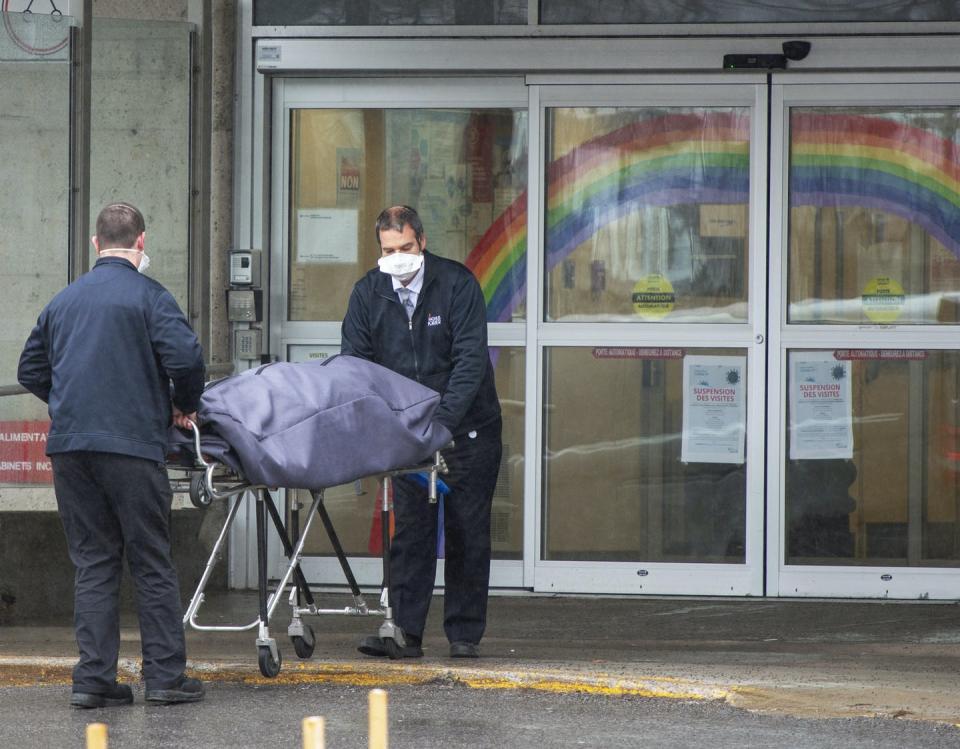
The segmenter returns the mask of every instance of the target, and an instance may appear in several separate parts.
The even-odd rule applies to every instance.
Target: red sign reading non
[[[50,422],[45,421],[14,420],[16,421],[0,421],[0,482],[8,484],[52,484],[53,480],[50,460],[45,453]]]
[[[927,360],[928,352],[924,350],[890,349],[840,349],[834,351],[834,358],[838,360],[901,360],[905,361],[914,360]]]
[[[684,355],[684,349],[680,348],[640,347],[598,347],[593,349],[593,358],[598,359],[682,359]]]

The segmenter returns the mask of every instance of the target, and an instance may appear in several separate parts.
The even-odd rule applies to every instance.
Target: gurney
[[[310,474],[302,473],[302,459],[291,472],[294,482],[286,485],[274,459],[253,466],[249,456],[244,460],[243,450],[254,452],[251,447],[269,440],[261,434],[248,442],[234,431],[236,416],[216,412],[218,398],[206,398],[199,414],[221,424],[220,434],[203,434],[210,430],[192,425],[192,440],[180,439],[167,464],[172,490],[187,493],[195,507],[206,507],[216,500],[228,502],[227,517],[212,549],[203,573],[183,617],[184,626],[200,631],[232,632],[257,630],[256,644],[260,672],[271,679],[280,672],[283,657],[268,624],[284,597],[290,606],[291,619],[287,631],[299,659],[311,658],[315,645],[315,633],[302,617],[327,614],[384,617],[378,632],[391,658],[397,658],[406,643],[402,629],[395,624],[389,598],[390,490],[394,478],[408,475],[427,485],[428,501],[435,502],[448,490],[439,475],[447,471],[438,447],[449,442],[449,433],[431,426],[422,436],[432,449],[432,459],[408,465],[389,465],[415,453],[416,446],[384,457],[379,471],[370,472],[370,461],[359,461],[356,468],[334,464]],[[383,582],[378,606],[370,608],[361,592],[324,503],[324,484],[329,487],[372,475],[380,482]],[[205,590],[224,548],[231,527],[244,501],[255,501],[258,593],[258,617],[247,624],[216,625],[199,623],[198,615],[205,598]],[[347,357],[337,357],[319,364],[285,366],[301,368],[293,379],[304,373],[303,367],[325,366],[340,358],[343,377],[349,380],[346,388],[335,388],[337,399],[356,397],[357,391],[386,385],[389,410],[395,417],[398,397],[404,400],[413,385],[414,430],[418,439],[440,396],[375,364]],[[353,604],[339,608],[320,608],[301,568],[304,544],[316,517],[321,521],[353,597]],[[280,540],[287,561],[285,571],[271,591],[267,565],[268,516]],[[299,500],[289,502],[289,523],[285,525],[274,496],[279,489],[306,489],[311,495],[310,507],[302,519]],[[349,428],[385,430],[383,423],[367,423],[352,417],[346,422]],[[383,390],[378,393],[363,392],[363,397],[382,398]],[[323,431],[323,424],[313,423],[310,429]],[[292,427],[281,422],[281,435]],[[244,442],[239,456],[232,449]],[[234,394],[221,392],[220,402]],[[298,443],[304,438],[302,428],[296,436]],[[311,408],[299,400],[301,411]],[[257,382],[253,390],[265,384]]]

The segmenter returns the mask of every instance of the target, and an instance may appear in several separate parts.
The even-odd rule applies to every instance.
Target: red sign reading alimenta
[[[53,484],[51,462],[45,452],[50,421],[37,421],[17,420],[15,421],[0,421],[0,482],[10,484]]]

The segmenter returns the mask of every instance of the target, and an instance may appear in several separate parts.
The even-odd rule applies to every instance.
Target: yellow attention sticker
[[[873,278],[866,283],[861,296],[863,313],[871,321],[880,324],[889,324],[895,322],[903,312],[905,303],[904,291],[899,282],[892,278],[883,276]]]
[[[635,313],[645,319],[659,320],[663,318],[673,310],[676,301],[673,287],[667,278],[659,274],[651,274],[641,279],[635,284],[632,294],[632,305]]]

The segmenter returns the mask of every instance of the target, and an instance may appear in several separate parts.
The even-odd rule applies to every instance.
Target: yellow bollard
[[[107,725],[102,723],[92,723],[87,725],[86,730],[86,749],[107,749]]]
[[[303,719],[302,725],[303,729],[303,749],[325,749],[325,722],[323,717],[315,716],[311,716]]]
[[[387,718],[387,693],[381,689],[372,689],[369,694],[369,749],[387,749],[388,745]]]

